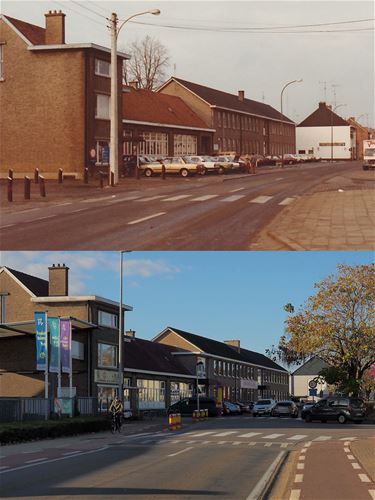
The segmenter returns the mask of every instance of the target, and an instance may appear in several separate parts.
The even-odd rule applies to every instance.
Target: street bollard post
[[[175,414],[169,414],[169,430],[171,431],[175,430],[175,418],[176,418]]]
[[[88,184],[89,178],[89,170],[86,166],[86,168],[84,168],[84,179],[83,179],[85,184]]]
[[[37,184],[39,183],[39,169],[37,168],[35,168],[34,173],[34,183]]]
[[[99,171],[100,187],[100,188],[104,188],[104,173],[101,171]]]
[[[12,202],[13,200],[13,178],[9,176],[8,175],[7,182],[7,190],[8,202]]]
[[[30,200],[31,189],[31,185],[30,178],[27,176],[25,176],[24,179],[24,199],[26,200]]]
[[[177,414],[176,415],[176,428],[177,430],[181,429],[182,425],[182,421],[181,414],[179,413]]]
[[[39,176],[40,183],[39,181],[40,195],[42,197],[46,197],[45,179],[44,176]]]
[[[138,181],[140,178],[140,170],[138,166],[136,166],[135,172],[135,176]]]
[[[113,187],[114,187],[115,183],[114,182],[114,172],[111,171],[110,174],[110,186]]]
[[[9,169],[8,172],[8,177],[12,179],[13,179],[13,169]]]
[[[162,165],[162,173],[161,178],[164,179],[166,178],[166,168],[164,162]]]
[[[63,183],[63,169],[61,168],[59,168],[58,173],[58,183],[61,184]]]

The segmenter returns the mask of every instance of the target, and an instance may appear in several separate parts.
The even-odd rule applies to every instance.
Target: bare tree
[[[149,90],[153,90],[161,84],[165,79],[165,74],[169,64],[169,54],[167,49],[159,40],[154,39],[147,35],[143,40],[133,42],[127,50],[131,57],[129,61],[124,62],[123,71],[123,80],[126,85],[133,81],[137,81],[140,88]]]

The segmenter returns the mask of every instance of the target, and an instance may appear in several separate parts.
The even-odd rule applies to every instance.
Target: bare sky
[[[110,47],[110,39],[105,18],[115,11],[121,20],[150,8],[160,8],[160,16],[147,15],[137,18],[138,23],[127,23],[119,36],[119,48],[126,51],[127,44],[148,34],[160,40],[169,49],[171,64],[168,74],[235,94],[240,89],[245,90],[246,97],[265,102],[279,109],[281,89],[287,81],[302,78],[304,82],[290,86],[284,96],[284,112],[298,123],[315,110],[320,99],[334,104],[336,94],[336,104],[346,104],[338,112],[344,117],[365,115],[358,120],[365,125],[374,126],[374,21],[311,27],[305,25],[374,19],[374,1],[324,1],[310,0],[280,1],[176,1],[156,0],[149,2],[124,0],[120,2],[79,0],[75,1],[56,0],[34,1],[3,0],[1,9],[3,13],[44,27],[44,12],[61,8],[66,14],[66,39],[68,43],[91,42]],[[280,33],[279,26],[305,26],[291,29],[295,33]],[[228,29],[255,28],[249,32],[229,32]],[[262,27],[269,28],[268,32],[259,32]],[[324,80],[326,83],[326,96],[324,90]]]

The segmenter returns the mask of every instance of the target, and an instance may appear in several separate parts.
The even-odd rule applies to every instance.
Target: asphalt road
[[[373,432],[373,426],[330,423],[326,424],[306,424],[302,421],[292,419],[256,418],[244,416],[210,420],[173,433],[165,432],[143,433],[131,436],[103,434],[86,437],[69,438],[62,449],[61,440],[49,441],[47,447],[42,444],[36,452],[34,443],[28,443],[13,456],[8,453],[0,468],[1,493],[3,498],[92,498],[100,496],[107,499],[120,497],[147,499],[193,499],[217,497],[232,500],[253,498],[264,475],[280,454],[293,449],[302,449],[308,441],[319,445],[350,442]]]
[[[131,189],[125,185],[81,199],[63,202],[32,205],[24,210],[4,211],[0,223],[0,244],[2,250],[115,250],[119,249],[140,250],[246,250],[257,233],[288,205],[292,205],[296,199],[331,178],[360,169],[359,161],[351,163],[314,164],[289,168],[260,170],[256,176],[244,175],[192,177],[187,179],[176,178],[165,183],[157,178],[147,179],[147,188],[142,180],[142,190],[133,184]]]

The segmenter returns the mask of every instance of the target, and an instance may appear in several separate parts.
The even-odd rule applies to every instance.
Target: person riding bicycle
[[[123,406],[121,401],[116,395],[110,406],[109,411],[115,416],[116,422],[117,427],[120,428],[121,426],[121,418],[123,411]]]

